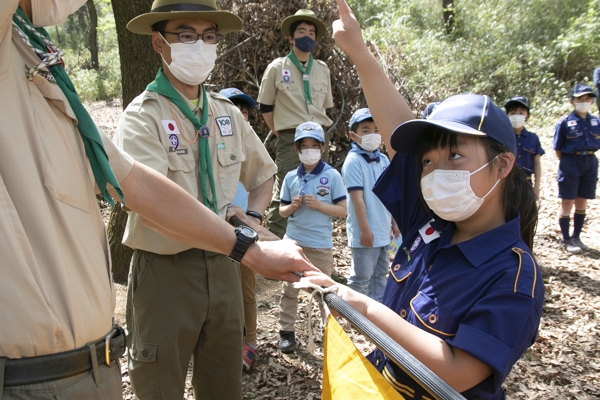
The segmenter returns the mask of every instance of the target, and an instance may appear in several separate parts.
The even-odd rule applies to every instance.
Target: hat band
[[[151,10],[152,13],[175,12],[184,12],[205,11],[216,11],[217,9],[206,5],[196,4],[185,4],[179,3],[181,4],[175,4],[158,7]]]

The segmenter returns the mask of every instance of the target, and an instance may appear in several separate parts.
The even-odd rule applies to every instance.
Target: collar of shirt
[[[379,162],[380,160],[380,153],[379,148],[372,152],[369,152],[359,147],[357,143],[353,142],[351,146],[350,152],[356,153],[362,156],[368,163],[375,162]]]
[[[317,165],[310,173],[310,175],[317,175],[321,173],[323,171],[325,164],[322,160],[319,160],[318,164]],[[304,164],[300,164],[300,165],[297,169],[297,176],[302,177],[307,174],[306,173],[304,166]]]
[[[593,116],[588,112],[589,113],[585,116],[587,117],[582,117],[574,111],[570,113],[568,119],[574,119],[578,121],[578,122],[584,120],[590,120]]]
[[[531,135],[531,134],[527,129],[523,128],[521,132],[516,136],[519,137],[527,137]]]

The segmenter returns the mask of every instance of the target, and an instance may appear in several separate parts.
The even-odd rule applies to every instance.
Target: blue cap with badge
[[[530,109],[530,103],[528,99],[526,97],[522,96],[515,96],[511,98],[505,103],[504,107],[508,112],[508,108],[512,105],[521,106],[525,108],[529,113]]]
[[[426,119],[432,114],[434,110],[441,102],[432,102],[427,105],[422,114],[422,119]]]
[[[236,88],[227,88],[222,90],[218,93],[224,96],[231,100],[236,99],[241,100],[247,104],[250,109],[251,109],[255,106],[255,102],[252,97],[246,94],[240,90]]]
[[[407,121],[396,128],[393,133],[391,139],[392,148],[398,152],[408,154],[417,154],[419,146],[420,138],[428,128],[436,127],[460,134],[476,136],[488,136],[505,146],[510,151],[516,154],[516,138],[510,121],[505,112],[492,102],[489,96],[467,93],[453,96],[441,102],[427,119],[419,119]]]
[[[319,124],[312,122],[306,122],[297,126],[294,138],[294,142],[298,141],[305,138],[312,138],[322,143],[326,142],[325,141],[325,135],[323,129]]]
[[[363,108],[356,110],[353,114],[349,122],[349,126],[350,130],[354,131],[354,126],[359,123],[368,119],[372,119],[372,116],[369,109],[367,108]]]
[[[575,84],[573,88],[572,88],[570,92],[570,96],[571,98],[575,97],[579,97],[588,94],[593,95],[591,96],[596,97],[596,94],[594,90],[589,86],[585,84]]]

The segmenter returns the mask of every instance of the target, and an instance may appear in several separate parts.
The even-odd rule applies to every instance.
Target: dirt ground
[[[542,158],[543,173],[539,206],[539,222],[533,251],[543,271],[546,292],[543,316],[537,341],[516,364],[504,385],[508,399],[600,399],[600,344],[598,320],[600,312],[600,203],[597,199],[589,202],[586,225],[581,236],[582,241],[593,248],[589,251],[575,255],[566,253],[560,249],[560,233],[557,220],[559,202],[557,198],[556,175],[558,161],[552,149],[553,126],[528,127],[538,134],[547,153]],[[322,376],[322,347],[313,356],[307,352],[307,297],[301,299],[296,329],[300,348],[292,355],[284,355],[277,350],[278,332],[277,321],[280,283],[258,277],[256,290],[259,310],[258,323],[258,358],[253,370],[243,375],[244,399],[319,399]],[[87,105],[93,117],[109,135],[113,134],[121,108],[120,103],[97,102]],[[336,269],[334,274],[342,281],[349,275],[349,252],[346,246],[344,224],[338,221],[334,232]],[[117,320],[124,324],[126,287],[116,285],[118,302],[115,312]],[[361,351],[367,352],[373,347],[363,337],[346,327],[350,336]],[[123,399],[136,399],[131,390],[125,362],[123,360]],[[314,322],[317,345],[322,346],[322,339],[316,317]],[[193,399],[188,379],[185,399]]]

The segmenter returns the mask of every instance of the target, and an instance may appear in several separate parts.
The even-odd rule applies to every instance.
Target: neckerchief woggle
[[[54,79],[66,98],[74,113],[78,123],[77,128],[83,142],[87,157],[90,163],[95,180],[101,194],[106,201],[114,206],[114,201],[107,189],[107,184],[112,184],[124,206],[125,202],[122,191],[111,167],[99,133],[95,124],[81,102],[72,82],[66,73],[63,66],[60,62],[60,53],[48,53],[46,41],[50,42],[49,35],[45,29],[33,27],[32,23],[19,6],[13,16],[12,22],[21,35],[27,35],[23,39],[38,55],[43,61],[36,67],[28,68],[27,73],[33,75],[37,74],[38,69],[45,66],[51,73]]]
[[[196,135],[200,137],[198,141],[200,157],[200,180],[203,196],[204,205],[218,214],[218,208],[209,147],[208,143],[208,139],[200,135],[202,128],[206,128],[206,124],[208,120],[208,105],[207,94],[203,84],[201,86],[203,96],[201,120],[199,120],[185,101],[164,75],[162,67],[158,71],[155,80],[148,85],[146,90],[158,93],[166,98],[176,105],[192,123],[196,130]],[[207,177],[208,178],[212,195],[212,203],[209,197],[206,182]]]
[[[313,63],[313,59],[312,54],[310,54],[308,64],[305,70],[303,66],[299,61],[293,51],[291,51],[287,56],[303,75],[304,91],[306,104],[313,104],[310,89],[309,79],[309,75],[311,71]]]

